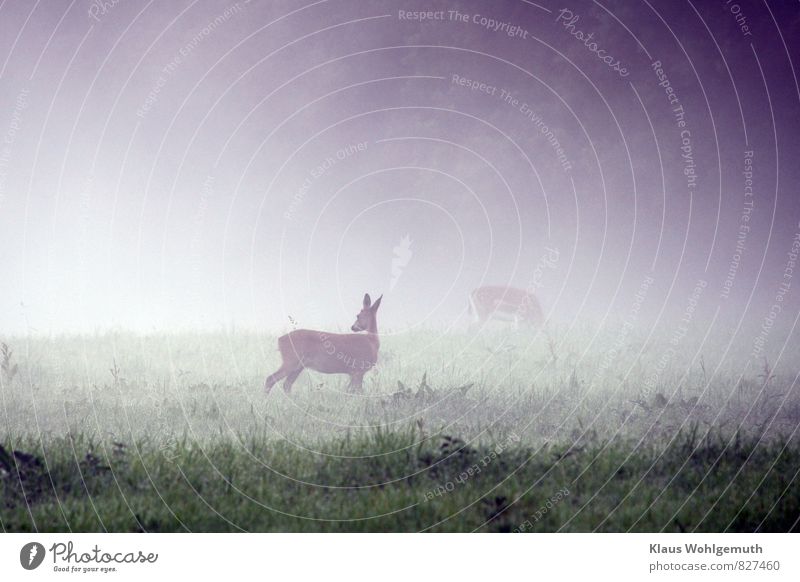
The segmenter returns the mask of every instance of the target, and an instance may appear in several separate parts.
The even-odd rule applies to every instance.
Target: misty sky
[[[637,290],[651,277],[639,322],[681,316],[700,281],[699,314],[735,323],[742,312],[757,325],[780,302],[780,321],[791,327],[798,314],[800,281],[784,277],[800,219],[800,91],[798,84],[800,13],[797,2],[576,2],[268,1],[10,1],[0,3],[0,333],[209,328],[233,323],[246,328],[286,330],[291,315],[301,326],[350,326],[365,291],[384,297],[380,324],[391,329],[452,324],[465,314],[469,290],[486,283],[535,289],[548,316],[563,322],[626,316],[637,303]],[[423,22],[414,11],[432,12]]]

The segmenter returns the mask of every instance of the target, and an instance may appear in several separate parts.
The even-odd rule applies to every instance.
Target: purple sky
[[[800,58],[798,2],[470,2],[325,1],[311,2],[35,2],[15,0],[0,6],[0,334],[92,330],[118,326],[140,330],[236,326],[284,330],[291,314],[302,326],[350,325],[364,291],[384,295],[382,324],[392,329],[450,324],[465,313],[468,291],[483,283],[535,287],[546,313],[561,322],[627,317],[643,280],[652,277],[637,325],[681,316],[699,280],[705,283],[695,321],[737,322],[742,313],[757,326],[779,302],[779,321],[790,328],[798,314],[800,280],[783,277],[800,218],[800,95],[796,71]],[[745,152],[752,153],[752,192],[745,193]],[[558,249],[558,260],[541,267],[551,249]],[[430,20],[413,20],[419,10],[431,11]]]

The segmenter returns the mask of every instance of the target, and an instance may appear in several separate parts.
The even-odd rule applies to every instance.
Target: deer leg
[[[290,372],[291,368],[289,368],[284,365],[282,365],[276,372],[268,376],[265,382],[265,391],[268,395],[273,386]]]
[[[353,393],[363,391],[363,373],[354,373],[350,375],[350,380],[349,391]]]
[[[286,393],[290,393],[292,386],[304,368],[300,367],[292,371],[287,375],[283,385],[283,388]]]

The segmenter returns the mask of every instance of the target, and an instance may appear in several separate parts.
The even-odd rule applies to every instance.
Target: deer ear
[[[364,297],[363,301],[363,305],[364,309],[366,309],[370,307],[371,303],[371,299],[369,295],[370,294],[365,294]]]
[[[372,310],[375,311],[378,309],[381,303],[382,298],[382,294],[375,302],[372,306]]]

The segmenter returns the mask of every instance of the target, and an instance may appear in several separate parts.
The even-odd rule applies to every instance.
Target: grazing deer
[[[275,383],[284,378],[284,391],[288,393],[299,375],[306,368],[328,374],[349,374],[351,391],[361,390],[364,374],[376,365],[380,344],[378,335],[376,314],[382,300],[382,296],[372,303],[369,294],[364,294],[363,307],[350,329],[354,332],[366,331],[366,334],[340,334],[304,329],[296,330],[278,338],[278,346],[282,359],[282,365],[276,372],[267,377],[265,384],[266,394],[270,392]]]
[[[522,322],[535,327],[542,327],[544,320],[542,311],[538,301],[534,295],[526,291],[510,287],[494,286],[486,286],[475,289],[469,296],[469,311],[473,315],[475,323],[483,324],[490,320],[511,321],[516,328]]]

